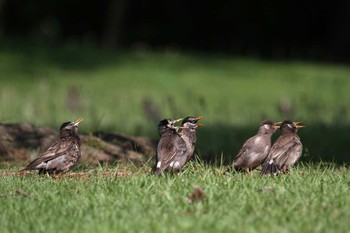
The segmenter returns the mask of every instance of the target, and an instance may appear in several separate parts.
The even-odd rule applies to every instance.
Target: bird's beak
[[[278,129],[279,127],[280,129],[280,124],[283,122],[275,122],[274,124],[274,128]]]
[[[294,122],[295,127],[299,129],[299,128],[303,128],[307,126],[300,125],[298,124],[302,123],[301,120],[300,122]]]
[[[83,120],[84,119],[80,118],[75,121],[75,125],[78,126]]]
[[[200,123],[198,123],[197,126],[199,127],[206,126],[204,124]]]
[[[183,120],[183,118],[178,118],[180,119],[176,119],[175,122],[175,123],[179,122]]]
[[[201,120],[204,116],[200,116],[194,119],[198,120],[197,121]]]

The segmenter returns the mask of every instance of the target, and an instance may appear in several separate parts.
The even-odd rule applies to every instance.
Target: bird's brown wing
[[[24,170],[28,170],[35,169],[37,165],[41,164],[42,162],[46,162],[56,158],[66,153],[72,148],[74,144],[74,140],[68,139],[64,140],[59,140],[54,143],[44,152],[36,159],[31,162]]]
[[[283,157],[284,155],[293,144],[293,140],[289,140],[291,139],[288,137],[286,137],[280,136],[273,145],[269,153],[268,158],[269,160],[273,159],[275,160],[280,157],[282,156]]]
[[[295,160],[300,157],[302,150],[302,146],[301,141],[294,137],[293,139],[289,141],[286,145],[286,149],[283,154],[282,154],[277,157],[276,156],[275,163],[280,168],[282,168],[287,161],[288,160],[290,160],[292,156],[295,156],[296,158]]]
[[[255,137],[252,137],[250,138],[244,143],[242,147],[238,153],[235,157],[234,159],[236,160],[241,157],[243,156],[251,150],[253,146],[253,143],[252,143],[255,139]]]
[[[243,145],[239,152],[234,159],[234,166],[237,171],[238,168],[238,170],[249,167],[254,169],[255,168],[261,164],[265,160],[268,153],[270,149],[271,145],[270,139],[268,137],[270,136],[260,135],[255,135],[247,140]]]
[[[176,153],[174,157],[170,162],[175,161],[176,161],[179,163],[180,167],[184,166],[185,164],[188,160],[187,155],[188,157],[187,150],[186,143],[184,139],[180,136],[178,136],[177,138],[176,136],[175,143]]]
[[[264,163],[263,167],[259,175],[262,176],[266,174],[274,174],[278,172],[279,168],[279,167],[276,161],[279,157],[283,158],[285,154],[288,150],[290,146],[292,146],[290,139],[290,137],[283,135],[281,135],[275,142],[272,146],[269,153],[267,158]]]
[[[160,167],[162,170],[168,168],[170,164],[174,159],[175,157],[185,153],[186,151],[186,145],[182,138],[180,136],[176,135],[172,135],[172,137],[170,137],[162,138],[158,145],[157,152],[157,158],[158,162],[161,162],[161,167]]]

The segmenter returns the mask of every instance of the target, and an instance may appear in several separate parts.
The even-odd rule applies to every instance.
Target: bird
[[[249,174],[253,170],[263,163],[268,155],[271,147],[271,137],[279,127],[278,125],[282,122],[274,122],[270,120],[263,120],[260,124],[257,134],[253,136],[246,140],[242,147],[234,159],[234,169],[237,171],[244,171]]]
[[[262,171],[260,172],[260,176],[268,174],[288,173],[291,166],[295,164],[300,157],[301,156],[303,147],[299,137],[297,134],[298,129],[306,126],[298,125],[302,122],[294,122],[290,120],[284,120],[280,127],[281,134],[275,142],[271,148],[266,160],[264,163]]]
[[[180,158],[187,155],[185,154],[186,150],[186,144],[184,140],[180,136],[177,132],[178,128],[174,125],[182,120],[182,118],[176,120],[168,119],[164,119],[160,121],[158,126],[158,130],[160,137],[157,147],[156,163],[152,170],[154,173],[159,175],[165,172],[173,171],[174,166],[178,166],[174,162],[174,157]]]
[[[45,174],[54,175],[63,174],[69,171],[79,162],[81,155],[80,147],[81,143],[78,133],[78,126],[84,119],[80,118],[74,122],[66,122],[61,125],[59,135],[59,139],[55,142],[44,152],[37,158],[27,165],[22,171],[27,170],[38,170],[40,174]]]
[[[186,149],[185,156],[176,156],[174,160],[175,168],[179,170],[193,157],[195,149],[195,144],[197,140],[196,131],[198,127],[204,126],[203,124],[199,123],[197,124],[198,121],[203,118],[203,116],[195,117],[191,116],[187,116],[182,122],[181,126],[179,127],[180,131],[179,134],[181,138],[185,141],[186,145]]]

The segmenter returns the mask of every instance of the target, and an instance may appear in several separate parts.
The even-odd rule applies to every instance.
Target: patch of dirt
[[[72,180],[74,179],[85,180],[89,180],[92,178],[97,177],[106,179],[112,177],[125,177],[130,176],[135,174],[129,169],[125,168],[121,169],[109,169],[101,171],[97,170],[98,169],[93,169],[86,172],[69,172],[65,174],[59,175],[47,176],[49,175],[38,175],[38,171],[9,171],[1,170],[0,172],[0,176],[2,177],[6,176],[27,177],[31,176],[46,177],[59,180],[60,179],[68,179]]]
[[[189,203],[193,203],[201,201],[203,201],[206,197],[201,187],[196,187],[193,191],[188,197],[188,201]]]

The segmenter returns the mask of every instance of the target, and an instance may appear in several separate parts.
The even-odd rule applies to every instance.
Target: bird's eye
[[[294,127],[290,124],[287,124],[289,128],[293,128]]]

